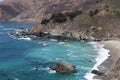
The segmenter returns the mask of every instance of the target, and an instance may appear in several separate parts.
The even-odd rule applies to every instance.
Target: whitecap
[[[21,37],[19,38],[18,39],[18,40],[22,40],[31,41],[31,38],[27,37]]]
[[[54,39],[50,39],[50,41],[56,42],[58,40]]]
[[[43,46],[47,46],[47,44],[45,43],[43,43]]]
[[[58,44],[61,45],[65,45],[67,43],[63,42],[59,42]]]
[[[53,74],[57,72],[55,70],[51,70],[48,66],[46,69],[48,72],[48,73]]]
[[[62,61],[64,59],[58,58],[55,59],[58,61]]]
[[[97,51],[98,56],[97,56],[95,60],[96,60],[96,63],[89,73],[87,73],[84,77],[88,80],[100,80],[98,79],[93,79],[93,78],[95,75],[90,72],[93,70],[98,70],[99,72],[98,66],[103,63],[106,59],[108,59],[110,55],[109,54],[110,51],[104,48],[104,45],[96,42],[91,42],[88,44],[92,44],[95,49],[95,51]]]
[[[49,73],[53,73],[52,74],[57,72],[54,70],[49,70]]]

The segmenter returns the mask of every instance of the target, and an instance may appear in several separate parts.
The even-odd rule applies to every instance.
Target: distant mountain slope
[[[8,19],[17,20],[39,20],[45,17],[49,17],[51,14],[52,13],[62,12],[71,11],[79,9],[82,9],[83,8],[83,4],[85,4],[93,2],[93,0],[6,0],[1,3],[0,4],[1,5],[0,8],[1,11],[0,12],[1,16],[0,14],[0,19],[3,20],[5,19],[10,20]],[[9,11],[7,10],[2,7],[3,6],[7,6],[12,10]],[[6,16],[10,15],[9,16],[9,17]],[[11,11],[11,14],[10,12]],[[3,17],[4,16],[6,17]]]

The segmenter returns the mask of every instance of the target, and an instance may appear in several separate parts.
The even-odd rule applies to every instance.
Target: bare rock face
[[[43,26],[41,24],[37,24],[36,26],[30,29],[30,33],[34,33],[41,32],[43,30]]]
[[[50,69],[54,70],[58,73],[63,74],[68,74],[77,73],[77,70],[76,70],[74,65],[68,62],[62,61],[64,62],[59,62],[54,66],[50,67]]]

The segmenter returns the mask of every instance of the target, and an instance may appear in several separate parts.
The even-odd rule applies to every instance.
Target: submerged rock
[[[58,63],[54,66],[50,67],[50,69],[54,70],[58,73],[63,74],[68,74],[77,73],[77,71],[74,65],[68,62],[63,61],[61,62],[56,62]]]

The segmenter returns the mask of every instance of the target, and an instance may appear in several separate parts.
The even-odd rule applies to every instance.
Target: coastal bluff
[[[104,43],[106,48],[110,50],[110,53],[114,62],[111,67],[111,69],[107,71],[105,75],[107,75],[101,80],[120,80],[120,41],[116,41],[112,40],[110,41],[105,41],[101,42]]]

